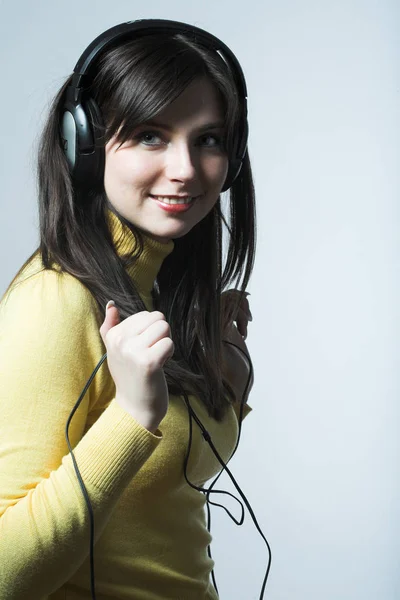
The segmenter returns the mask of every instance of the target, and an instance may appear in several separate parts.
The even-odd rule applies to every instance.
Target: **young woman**
[[[1,600],[44,599],[83,600],[94,596],[93,573],[97,599],[173,600],[217,599],[210,577],[214,563],[207,551],[211,538],[206,526],[204,484],[222,468],[191,417],[189,407],[206,429],[225,464],[235,448],[240,421],[251,409],[241,407],[253,385],[251,362],[245,342],[250,311],[244,292],[252,271],[255,247],[255,204],[250,164],[246,147],[246,102],[233,67],[197,28],[165,21],[146,21],[113,27],[89,46],[86,56],[104,41],[84,75],[70,75],[55,98],[42,134],[38,161],[40,245],[16,275],[2,298],[0,314],[0,596]],[[222,222],[229,231],[227,265],[222,271]],[[230,189],[230,225],[226,221],[221,206],[221,191]],[[107,356],[74,412],[76,402],[106,350]],[[244,272],[242,287],[222,291]],[[94,530],[94,566],[88,538]],[[94,151],[85,146],[91,132],[95,140]],[[87,496],[86,500],[72,459],[75,459]],[[89,115],[89,130],[82,111]]]

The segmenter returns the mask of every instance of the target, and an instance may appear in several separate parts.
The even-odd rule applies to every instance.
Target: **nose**
[[[169,147],[167,152],[165,168],[165,172],[168,178],[172,181],[184,182],[193,180],[196,177],[198,168],[197,161],[194,150],[190,147],[188,143],[182,141]]]

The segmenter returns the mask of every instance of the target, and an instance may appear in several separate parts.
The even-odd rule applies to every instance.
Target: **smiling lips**
[[[177,214],[188,211],[193,207],[196,201],[196,197],[189,197],[178,199],[173,199],[164,197],[154,196],[156,197],[151,197],[158,205],[161,209],[167,212]],[[158,199],[162,197],[162,200]]]
[[[150,194],[150,197],[161,202],[165,204],[172,205],[186,205],[191,203],[200,196],[176,195],[172,196],[172,195],[165,196],[155,195]]]

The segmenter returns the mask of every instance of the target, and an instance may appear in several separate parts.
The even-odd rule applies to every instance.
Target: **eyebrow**
[[[171,132],[174,128],[169,125],[152,119],[145,122],[139,126],[152,126],[160,128]],[[220,129],[224,128],[224,122],[212,122],[204,125],[198,128],[197,127],[197,131],[202,131],[214,129]]]

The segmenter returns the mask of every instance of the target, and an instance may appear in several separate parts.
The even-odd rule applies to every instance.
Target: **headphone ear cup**
[[[234,153],[235,158],[230,161],[227,176],[224,185],[221,191],[223,192],[228,190],[233,184],[240,172],[243,164],[243,161],[247,151],[248,135],[247,106],[247,100],[244,103],[244,115],[242,125],[242,131]]]
[[[228,190],[232,185],[237,177],[241,169],[242,165],[242,161],[240,160],[232,160],[234,161],[230,161],[227,176],[225,182],[221,191],[224,192]]]
[[[61,134],[63,149],[66,156],[71,176],[74,186],[81,189],[95,189],[103,186],[104,168],[105,163],[104,152],[104,144],[101,139],[104,134],[104,126],[101,113],[95,101],[90,98],[75,103],[67,93],[61,125]]]
[[[74,178],[77,184],[83,188],[88,187],[92,189],[102,188],[103,184],[105,161],[104,142],[101,142],[105,132],[105,128],[100,110],[97,104],[91,97],[82,102],[82,107],[86,117],[92,140],[91,148],[85,150],[81,150],[78,157],[77,167],[74,171]]]

